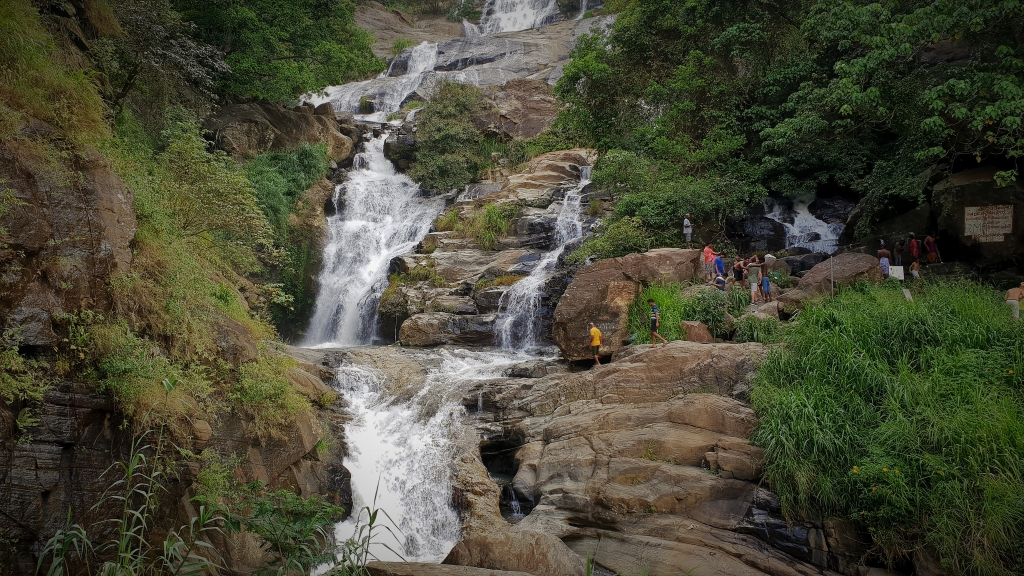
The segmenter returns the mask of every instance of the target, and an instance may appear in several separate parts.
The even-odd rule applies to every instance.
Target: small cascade
[[[478,415],[483,413],[483,393],[482,391],[478,393],[477,400],[477,407],[476,411]]]
[[[801,197],[793,200],[793,207],[791,211],[781,202],[774,202],[772,207],[766,202],[765,209],[765,216],[782,224],[786,231],[786,248],[805,248],[815,252],[832,254],[837,250],[839,238],[845,227],[843,222],[829,223],[816,218],[809,210],[809,205],[814,199],[809,197]]]
[[[348,402],[352,420],[346,426],[346,442],[350,451],[343,463],[350,472],[353,495],[353,517],[336,525],[335,535],[338,542],[343,542],[355,534],[357,512],[365,506],[384,510],[389,518],[379,515],[378,522],[393,528],[394,538],[385,530],[379,531],[370,551],[382,561],[440,562],[460,539],[461,523],[458,513],[451,505],[453,489],[452,463],[462,446],[475,441],[475,432],[464,424],[465,411],[461,397],[473,383],[498,377],[511,365],[531,358],[527,356],[494,351],[470,351],[457,349],[414,353],[409,355],[427,369],[426,380],[409,401],[395,402],[384,374],[371,367],[345,364],[337,368],[337,386]]]
[[[420,87],[428,75],[432,73],[437,61],[437,44],[424,42],[410,49],[408,57],[401,56],[401,65],[404,66],[404,72],[399,74],[397,69],[400,59],[395,57],[387,71],[376,79],[329,87],[326,91],[327,97],[310,97],[309,101],[316,104],[326,101],[330,101],[335,111],[351,112],[366,121],[385,122],[388,115],[399,110],[408,97]],[[372,102],[373,112],[362,109],[364,97]]]
[[[568,244],[581,238],[583,233],[581,217],[581,193],[589,181],[591,167],[582,167],[581,172],[581,181],[575,189],[566,192],[555,225],[555,248],[544,255],[529,275],[513,284],[502,296],[499,302],[501,313],[496,325],[497,339],[502,349],[524,351],[536,348],[539,328],[538,318],[545,284],[563,252]]]
[[[587,0],[581,0],[580,10],[575,20],[582,20],[586,13],[588,4]]]
[[[466,38],[475,38],[481,36],[481,31],[479,26],[471,23],[464,19],[462,22],[463,36]]]
[[[480,24],[480,31],[485,35],[526,30],[541,27],[551,23],[558,17],[559,11],[557,0],[488,0],[483,10],[484,16]]]
[[[511,485],[511,484],[505,486],[505,491],[507,491],[507,500],[511,513],[513,519],[520,519],[524,517],[520,503]]]
[[[369,344],[376,333],[377,323],[376,308],[380,296],[386,286],[389,264],[393,257],[411,251],[426,234],[433,220],[443,207],[443,200],[422,197],[416,184],[406,176],[397,172],[393,164],[384,157],[383,148],[387,133],[364,143],[364,150],[355,157],[353,170],[345,183],[336,187],[334,201],[338,213],[328,219],[328,243],[324,250],[319,292],[305,344],[311,346],[326,344],[345,345]]]

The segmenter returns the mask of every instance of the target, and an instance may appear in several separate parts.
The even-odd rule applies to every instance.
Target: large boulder
[[[528,573],[537,576],[583,576],[585,572],[585,563],[583,558],[576,554],[554,535],[539,531],[517,530],[505,530],[467,537],[458,543],[449,553],[442,563],[449,564]]]
[[[494,325],[497,315],[460,315],[444,312],[432,312],[415,315],[403,322],[399,331],[399,339],[403,345],[423,347],[448,344],[487,345],[492,344],[494,339]]]
[[[701,251],[665,248],[618,258],[599,261],[580,270],[559,301],[554,314],[553,338],[567,360],[581,360],[592,357],[587,336],[589,322],[595,322],[603,332],[602,353],[610,354],[620,350],[630,335],[628,312],[633,300],[646,285],[657,282],[687,282],[700,273]]]
[[[5,318],[2,328],[20,328],[18,336],[23,344],[31,346],[53,346],[61,340],[54,331],[54,315],[88,309],[104,311],[111,307],[112,299],[108,289],[111,277],[128,272],[132,259],[131,243],[136,229],[133,193],[110,168],[98,151],[87,149],[69,156],[65,164],[57,169],[37,159],[34,152],[15,141],[0,144],[0,182],[12,192],[15,202],[0,219],[0,227],[8,231],[0,246],[0,318]],[[33,129],[37,132],[57,132],[52,128],[39,122]]]
[[[581,167],[593,165],[597,158],[597,150],[583,148],[551,152],[538,156],[530,161],[517,172],[509,176],[500,191],[479,198],[474,202],[481,204],[488,202],[506,203],[514,202],[529,206],[546,208],[564,188],[576,186],[581,179]]]
[[[801,278],[797,287],[781,293],[776,299],[784,312],[791,313],[800,308],[804,302],[816,296],[830,292],[833,287],[845,286],[861,281],[878,282],[882,280],[881,271],[878,259],[874,256],[860,253],[846,253],[835,256],[816,265]]]
[[[316,114],[310,106],[301,106],[291,109],[270,102],[255,102],[225,106],[203,126],[212,132],[219,147],[238,160],[270,150],[293,150],[303,143],[323,143],[327,145],[329,158],[341,162],[349,161],[355,154],[352,127],[341,125],[329,105],[325,108],[318,108]]]
[[[530,576],[525,572],[512,572],[473,567],[411,562],[390,562],[372,561],[365,566],[369,576]]]
[[[485,90],[487,106],[473,117],[474,123],[480,131],[505,138],[527,139],[535,137],[551,126],[558,111],[558,107],[551,85],[542,80],[514,79],[499,87],[492,87]]]

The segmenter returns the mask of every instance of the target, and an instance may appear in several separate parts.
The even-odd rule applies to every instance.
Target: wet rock
[[[568,367],[565,363],[557,361],[541,360],[533,360],[513,365],[504,371],[505,376],[517,378],[540,378],[547,375],[564,373],[568,371]]]
[[[473,299],[481,313],[490,313],[498,311],[501,298],[510,287],[508,286],[493,286],[480,290],[474,291],[473,295]]]
[[[778,296],[777,300],[782,310],[789,315],[801,307],[805,301],[830,291],[834,282],[836,286],[849,285],[863,280],[876,283],[881,282],[881,271],[877,258],[871,255],[856,253],[848,253],[838,255],[815,266],[801,278],[797,287],[786,291]]]
[[[0,221],[8,233],[5,241],[13,253],[0,268],[0,317],[4,318],[4,327],[19,327],[22,344],[30,346],[51,346],[60,342],[53,325],[53,315],[87,309],[108,311],[113,303],[108,288],[111,277],[128,272],[132,258],[131,244],[136,228],[133,195],[96,150],[86,149],[70,156],[62,174],[35,160],[32,153],[15,142],[0,143],[0,179],[18,201]],[[39,122],[43,128],[54,130]]]
[[[415,159],[416,149],[416,136],[412,123],[407,122],[398,129],[391,132],[385,140],[383,151],[386,158],[393,163],[401,171],[407,170]]]
[[[354,142],[350,135],[343,134],[338,121],[330,116],[305,112],[302,107],[291,109],[267,101],[226,106],[204,124],[204,128],[212,132],[218,146],[237,160],[270,150],[293,150],[303,143],[323,143],[327,145],[329,158],[341,162],[349,160],[355,153]]]
[[[530,576],[525,572],[512,572],[464,566],[454,566],[426,563],[402,562],[386,562],[374,561],[365,566],[370,576]]]
[[[465,282],[474,283],[481,278],[488,269],[496,268],[506,273],[529,251],[522,249],[512,249],[495,252],[472,249],[461,249],[463,250],[438,251],[431,255],[435,269],[447,282],[452,283]]]
[[[688,281],[699,273],[700,250],[658,249],[644,253],[600,261],[582,268],[559,300],[555,311],[552,332],[554,340],[567,360],[581,360],[591,357],[587,343],[581,336],[587,334],[588,322],[595,322],[604,334],[602,352],[608,354],[620,350],[629,337],[628,310],[633,300],[644,286],[657,281],[674,282]]]
[[[794,256],[788,256],[777,260],[786,264],[790,269],[790,273],[798,275],[811,269],[816,265],[828,259],[828,255],[823,253],[809,253],[804,255]]]
[[[403,345],[424,347],[448,344],[489,345],[493,343],[494,337],[493,329],[496,318],[494,314],[469,316],[438,312],[416,314],[404,322],[399,331],[399,339]]]
[[[547,208],[556,198],[560,198],[565,187],[576,187],[580,179],[581,166],[591,166],[596,161],[597,151],[590,149],[575,149],[547,153],[536,157],[522,167],[521,171],[509,176],[500,191],[478,198],[475,203],[495,202],[500,203],[516,202],[522,205],[543,208]]]
[[[808,205],[808,211],[818,219],[828,223],[845,223],[856,206],[855,202],[845,198],[839,197],[818,197]]]
[[[537,576],[553,575],[576,576],[583,576],[585,572],[584,559],[573,552],[557,537],[548,533],[522,530],[509,530],[507,531],[484,534],[465,538],[457,544],[443,561],[443,564],[470,566],[501,570],[524,572]]]

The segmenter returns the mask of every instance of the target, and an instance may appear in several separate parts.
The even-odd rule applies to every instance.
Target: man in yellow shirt
[[[599,356],[599,350],[602,343],[602,333],[592,321],[588,324],[590,328],[589,332],[591,339],[590,343],[595,362],[595,366],[600,365]]]

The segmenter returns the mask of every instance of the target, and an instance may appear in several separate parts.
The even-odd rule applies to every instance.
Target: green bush
[[[414,46],[417,44],[414,40],[406,38],[396,38],[393,43],[391,48],[391,52],[392,56],[396,56],[406,49]]]
[[[286,375],[287,370],[295,367],[295,361],[289,357],[263,353],[257,361],[244,364],[239,367],[237,381],[229,395],[239,412],[248,415],[251,419],[251,429],[260,439],[286,437],[287,427],[293,423],[298,416],[311,410],[310,401],[298,392]]]
[[[654,235],[647,231],[640,218],[607,218],[597,237],[586,240],[581,246],[566,257],[566,262],[573,265],[582,264],[592,257],[599,259],[618,257],[632,253],[645,252],[651,248],[655,243]]]
[[[456,207],[441,214],[435,222],[435,229],[439,231],[452,231],[457,237],[471,238],[485,250],[490,250],[494,248],[499,240],[507,235],[510,230],[512,222],[518,215],[520,208],[517,204],[502,204],[488,203],[482,207],[474,210],[464,217]]]
[[[474,86],[442,82],[431,99],[418,114],[417,135],[417,156],[409,171],[409,176],[426,189],[439,192],[462,188],[476,179],[485,161],[480,154],[481,136],[472,122],[471,115],[480,108],[482,101],[482,92]]]
[[[749,315],[745,315],[737,321],[735,327],[736,331],[732,341],[739,343],[750,342],[756,342],[764,344],[768,344],[776,342],[779,338],[781,325],[777,319],[770,317],[762,319]]]
[[[963,283],[924,285],[909,302],[898,287],[868,285],[842,290],[834,299],[810,306],[781,335],[785,346],[775,349],[757,372],[751,399],[761,424],[751,439],[766,452],[765,479],[778,494],[788,518],[805,515],[846,517],[866,528],[887,561],[905,557],[924,545],[938,554],[949,574],[1017,575],[1024,566],[1024,409],[1022,403],[1024,359],[1024,325],[1013,321],[999,294],[975,284]]]
[[[329,167],[326,145],[321,143],[315,144],[302,143],[296,150],[266,152],[258,155],[244,165],[243,171],[255,190],[260,207],[273,227],[277,240],[283,244],[287,243],[288,216],[294,211],[296,203],[304,191],[311,187],[328,173]]]
[[[680,321],[698,321],[706,324],[713,335],[721,333],[728,303],[726,294],[716,289],[709,287],[698,291],[689,298],[683,295],[683,291],[688,286],[675,283],[651,285],[640,292],[631,304],[629,311],[629,324],[631,333],[636,335],[635,344],[650,344],[650,308],[647,303],[647,299],[653,299],[659,307],[661,320],[659,332],[667,341],[685,339],[686,334],[680,327]]]

